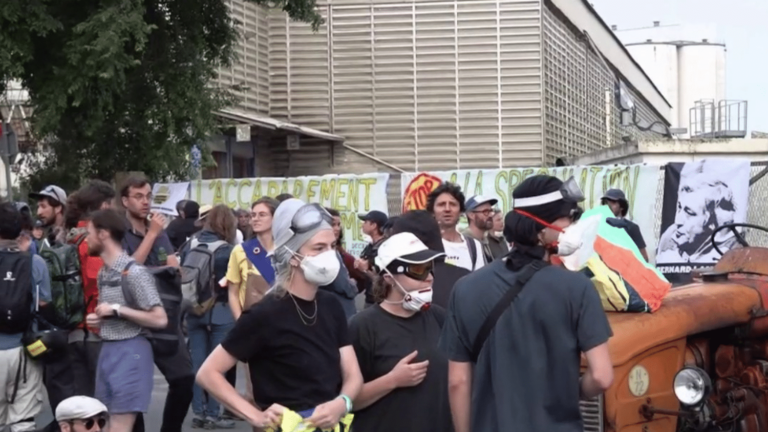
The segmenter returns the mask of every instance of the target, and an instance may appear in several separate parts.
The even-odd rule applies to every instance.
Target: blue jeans
[[[207,357],[224,339],[234,325],[234,319],[227,303],[216,303],[212,310],[201,316],[187,315],[187,322],[189,341],[189,345],[194,373],[196,374]],[[199,386],[195,383],[193,394],[192,409],[196,416],[220,418],[220,404]]]

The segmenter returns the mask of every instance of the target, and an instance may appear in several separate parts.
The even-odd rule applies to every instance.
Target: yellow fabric
[[[588,260],[587,266],[593,275],[592,280],[600,296],[603,307],[605,311],[626,311],[627,305],[629,298],[629,294],[623,281],[619,274],[610,269],[596,254]]]
[[[246,289],[249,271],[253,274],[260,275],[260,274],[254,265],[249,265],[249,261],[241,244],[234,247],[234,248],[230,256],[226,276],[228,282],[239,285],[239,299],[241,307],[244,307]]]
[[[280,427],[281,432],[314,432],[317,428],[304,422],[302,417],[298,414],[289,410],[284,410]],[[351,414],[346,414],[341,420],[333,429],[323,429],[322,432],[341,432],[341,425],[344,424],[344,431],[348,431],[355,415]],[[266,432],[276,432],[276,429],[267,427]]]

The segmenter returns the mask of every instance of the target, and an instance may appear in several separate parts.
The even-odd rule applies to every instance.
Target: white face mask
[[[384,300],[385,302],[393,304],[402,304],[402,307],[406,310],[416,312],[427,310],[430,306],[432,301],[432,294],[433,292],[432,287],[425,288],[410,292],[406,290],[393,278],[394,284],[404,293],[404,298],[399,301],[390,301]]]
[[[557,256],[568,256],[573,254],[582,246],[583,240],[583,231],[577,222],[565,228],[559,235],[558,239]]]
[[[324,286],[333,282],[336,278],[340,270],[340,264],[336,255],[336,251],[331,249],[314,256],[306,256],[302,257],[300,265],[304,273],[304,276],[307,281],[318,286]],[[301,256],[299,254],[294,255]]]

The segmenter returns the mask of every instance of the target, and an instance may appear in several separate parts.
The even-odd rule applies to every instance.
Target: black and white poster
[[[673,284],[691,282],[691,271],[713,266],[721,256],[712,245],[712,234],[720,225],[746,222],[749,188],[750,162],[745,159],[707,159],[693,162],[666,164],[660,236],[656,256],[657,269]],[[724,252],[734,247],[738,244],[732,232],[726,229],[719,232],[715,240],[719,249]]]

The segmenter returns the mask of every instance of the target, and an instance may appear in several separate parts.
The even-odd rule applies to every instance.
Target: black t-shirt
[[[580,354],[608,341],[612,333],[598,294],[592,283],[585,275],[554,266],[547,266],[536,273],[511,305],[501,316],[485,343],[474,369],[471,408],[472,412],[471,431],[513,431],[579,432],[583,430],[579,406],[580,382]],[[463,278],[454,287],[440,344],[451,361],[469,362],[474,341],[485,319],[503,295],[515,282],[517,274],[506,267],[506,260],[497,260]]]
[[[433,294],[432,303],[440,306],[444,308],[448,307],[450,295],[457,281],[471,272],[467,268],[461,267],[448,264],[443,261],[436,260],[434,263],[433,274],[434,278],[433,283]]]
[[[445,318],[445,310],[437,305],[406,319],[389,313],[378,304],[357,314],[350,322],[350,333],[364,380],[369,382],[388,374],[401,359],[417,349],[418,353],[414,363],[429,360],[427,375],[422,383],[414,387],[396,389],[372,405],[355,413],[354,432],[425,432],[452,432],[453,428],[448,398],[447,375],[447,356],[438,349],[438,341]]]
[[[306,315],[311,316],[315,313],[314,303],[287,294],[280,296],[272,293],[243,313],[223,342],[222,347],[235,358],[248,363],[256,405],[263,410],[276,403],[298,412],[314,408],[337,397],[341,391],[342,379],[339,349],[350,344],[347,322],[343,309],[334,295],[323,291],[318,291],[316,296],[317,308],[317,322],[313,325],[305,325],[297,310],[297,304]]]

